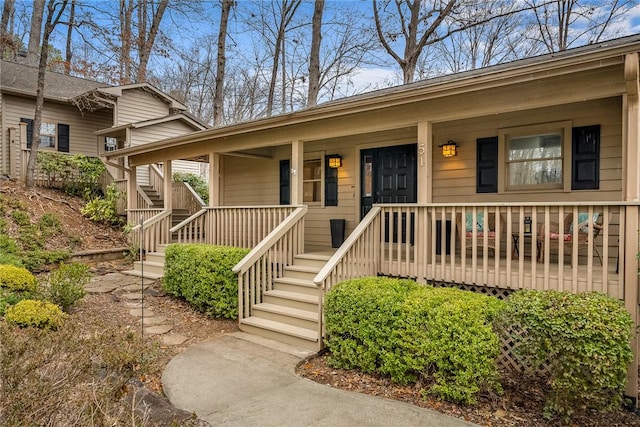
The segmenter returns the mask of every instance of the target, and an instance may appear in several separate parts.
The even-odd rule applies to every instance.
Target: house
[[[130,165],[139,166],[162,162],[167,170],[177,160],[208,160],[210,171],[210,206],[170,229],[171,202],[165,201],[165,210],[145,222],[148,235],[141,238],[147,251],[160,251],[169,240],[241,246],[253,249],[235,268],[239,278],[240,329],[312,348],[323,345],[323,295],[339,280],[378,274],[448,284],[500,296],[516,289],[555,289],[575,292],[600,291],[622,300],[638,326],[638,239],[640,204],[639,64],[640,36],[632,36],[593,45],[354,96],[293,113],[183,135],[148,145],[120,149],[106,154],[109,159],[127,158]],[[330,225],[332,219],[346,220],[346,240],[332,248]],[[637,396],[638,342],[633,338],[635,360],[629,370],[627,395]],[[129,207],[135,212],[135,199],[130,196]]]
[[[207,127],[189,115],[185,106],[148,83],[113,86],[89,80],[48,71],[45,76],[45,100],[42,121],[39,150],[84,155],[103,158],[105,151],[153,143],[158,140],[190,133]],[[0,61],[0,173],[24,179],[30,149],[36,94],[37,68],[19,63]],[[125,184],[127,166],[121,161],[108,164],[108,183],[118,181],[122,190],[127,189]],[[139,167],[137,184],[145,188],[153,186],[154,170],[159,171],[159,165]],[[202,166],[197,162],[179,162],[174,165],[174,170],[200,174]],[[149,199],[148,195],[140,194],[141,199]]]

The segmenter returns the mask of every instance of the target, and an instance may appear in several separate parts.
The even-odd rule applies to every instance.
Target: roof
[[[119,132],[128,128],[142,128],[158,124],[165,123],[177,120],[183,121],[191,125],[195,129],[200,130],[205,129],[208,127],[187,115],[182,113],[178,113],[162,117],[132,123],[128,123],[120,126],[116,126],[99,130],[93,133],[96,135],[105,135],[107,136]]]
[[[217,127],[181,136],[169,138],[150,145],[125,148],[108,153],[108,157],[113,158],[127,155],[132,156],[201,141],[221,138],[269,129],[316,121],[327,118],[391,107],[473,90],[478,90],[565,73],[567,68],[574,67],[582,69],[586,67],[596,68],[621,63],[623,54],[640,51],[640,35],[634,35],[552,54],[548,54],[475,70],[463,72],[370,92],[320,104],[314,107],[288,113],[222,127]]]
[[[187,110],[187,107],[183,104],[179,102],[174,98],[150,84],[145,82],[146,83],[137,83],[125,85],[103,88],[100,89],[101,92],[119,96],[121,96],[123,91],[134,89],[141,89],[146,91],[159,98],[171,106],[169,107],[176,110]]]
[[[0,63],[0,89],[3,92],[26,96],[35,97],[37,84],[38,71],[38,67],[12,62],[2,60]],[[58,101],[67,102],[72,98],[88,91],[98,88],[110,87],[107,84],[54,72],[47,71],[45,75],[45,98]]]

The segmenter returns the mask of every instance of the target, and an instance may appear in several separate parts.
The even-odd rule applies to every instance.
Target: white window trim
[[[498,175],[498,193],[519,193],[542,192],[556,191],[571,192],[571,155],[572,133],[572,120],[546,123],[498,129],[499,140],[498,161],[499,168]],[[507,174],[508,142],[510,138],[547,134],[560,133],[562,137],[562,185],[559,187],[555,185],[543,185],[520,186],[513,188],[509,188]]]
[[[50,121],[42,118],[41,123],[41,131],[42,129],[42,125],[46,124],[50,124],[53,125],[54,130],[53,139],[54,143],[53,147],[44,147],[40,145],[40,141],[38,141],[38,150],[40,150],[57,151],[58,147],[58,123],[54,121]],[[41,137],[44,135],[40,132],[39,136]]]
[[[313,152],[304,153],[304,158],[303,163],[309,161],[320,160],[321,178],[319,179],[320,185],[320,201],[304,202],[304,183],[309,182],[318,181],[317,179],[311,180],[304,180],[304,170],[303,173],[303,178],[302,182],[303,188],[303,203],[309,206],[324,207],[325,197],[325,151],[317,151]]]

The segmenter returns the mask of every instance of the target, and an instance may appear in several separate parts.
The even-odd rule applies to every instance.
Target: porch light
[[[341,162],[342,157],[340,155],[334,154],[336,155],[332,155],[328,156],[329,167],[334,169],[338,168],[342,166],[342,160]]]
[[[457,152],[457,143],[452,140],[450,140],[445,143],[439,146],[442,150],[442,153],[443,157],[451,157],[456,156]]]

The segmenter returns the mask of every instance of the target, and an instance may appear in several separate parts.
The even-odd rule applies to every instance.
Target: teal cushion
[[[465,215],[465,222],[466,232],[470,232],[473,231],[473,213],[467,212]],[[479,231],[483,231],[484,227],[484,212],[476,212],[476,229]]]
[[[578,215],[578,219],[577,223],[579,224],[586,223],[589,219],[589,214],[587,213],[579,213]],[[589,229],[588,224],[581,226],[580,231],[584,233],[588,233]],[[593,216],[593,223],[596,223],[598,221],[600,213],[594,213]],[[570,226],[569,231],[570,233],[573,232],[573,221]]]

